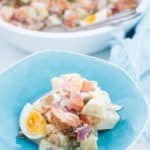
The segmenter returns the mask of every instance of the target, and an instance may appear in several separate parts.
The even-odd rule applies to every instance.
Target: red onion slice
[[[91,128],[90,127],[86,125],[87,126],[83,126],[79,128],[76,130],[77,134],[77,138],[82,141],[84,141],[85,140],[87,136],[90,131]]]

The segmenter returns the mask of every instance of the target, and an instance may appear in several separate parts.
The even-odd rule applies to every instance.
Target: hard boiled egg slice
[[[102,10],[97,13],[91,15],[87,17],[79,23],[81,24],[79,25],[83,26],[90,25],[90,24],[99,22],[105,20],[107,17],[108,12],[107,9],[104,9]]]
[[[20,127],[24,135],[31,139],[38,139],[45,136],[46,132],[46,122],[45,118],[41,115],[41,113],[36,110],[31,104],[27,103],[24,107],[21,113],[20,118],[20,122],[19,120]]]

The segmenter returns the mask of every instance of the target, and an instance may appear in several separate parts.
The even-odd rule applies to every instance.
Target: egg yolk
[[[91,15],[84,19],[84,21],[86,24],[90,24],[94,22],[96,19],[96,14],[92,14],[94,15]]]
[[[26,126],[28,131],[31,135],[35,135],[44,134],[46,133],[46,121],[45,119],[38,111],[34,110],[31,112],[30,113],[26,121]]]

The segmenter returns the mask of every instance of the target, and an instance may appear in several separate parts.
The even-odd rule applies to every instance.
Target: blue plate
[[[25,139],[21,139],[16,136],[19,130],[18,122],[20,113],[24,105],[28,102],[34,102],[38,98],[49,91],[51,88],[50,83],[50,79],[55,76],[68,73],[75,73],[77,72],[87,79],[96,80],[101,87],[105,90],[110,93],[110,96],[113,102],[120,105],[125,108],[119,112],[121,117],[121,119],[117,126],[112,130],[99,133],[99,137],[98,144],[100,150],[125,150],[134,140],[140,132],[144,125],[147,118],[147,106],[142,95],[140,94],[139,90],[134,83],[126,73],[118,67],[109,63],[86,56],[76,54],[61,52],[45,51],[33,55],[29,57],[17,64],[12,67],[3,73],[0,74],[0,149],[3,150],[37,150],[37,146],[29,140]]]

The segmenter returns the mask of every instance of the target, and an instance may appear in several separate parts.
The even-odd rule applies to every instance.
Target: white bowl
[[[61,50],[74,51],[82,53],[93,53],[101,50],[110,45],[111,41],[118,36],[122,36],[122,33],[129,31],[138,21],[141,17],[139,17],[139,18],[131,20],[119,26],[115,27],[108,26],[101,28],[92,30],[82,31],[71,33],[49,33],[37,31],[33,31],[13,26],[13,25],[7,23],[2,20],[0,20],[0,38],[4,39],[10,43],[16,46],[17,48],[27,50],[32,52],[37,51],[42,49]],[[138,11],[141,11],[142,13],[146,10],[147,6],[148,3],[149,5],[149,0],[143,0],[138,9]]]

